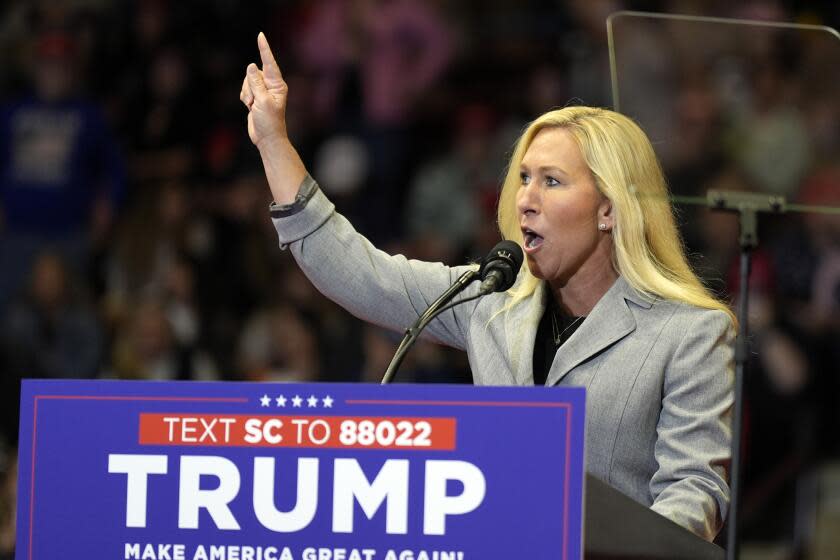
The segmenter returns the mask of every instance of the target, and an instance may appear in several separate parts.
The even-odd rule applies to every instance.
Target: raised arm
[[[248,66],[240,97],[247,108],[249,136],[260,152],[273,197],[272,216],[281,244],[289,247],[302,270],[320,291],[358,317],[395,330],[405,329],[464,271],[464,267],[451,268],[439,263],[427,263],[389,255],[375,248],[338,213],[310,177],[287,135],[285,116],[288,89],[264,35],[260,33],[258,40],[262,69],[253,64]],[[464,348],[466,336],[465,328],[475,304],[470,302],[438,317],[425,331],[426,337],[457,348]],[[478,288],[473,285],[465,294]]]
[[[271,51],[265,35],[261,32],[258,36],[258,45],[262,66],[260,70],[254,62],[248,65],[240,94],[240,99],[248,109],[248,132],[251,140],[260,152],[270,188],[275,202],[282,205],[292,203],[306,174],[305,166],[288,138],[285,115],[288,92],[288,87],[283,78],[278,65]]]

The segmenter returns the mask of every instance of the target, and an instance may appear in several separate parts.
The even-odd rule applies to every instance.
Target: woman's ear
[[[611,201],[607,198],[605,196],[598,208],[598,226],[599,230],[608,232],[614,228],[615,222],[613,208]]]

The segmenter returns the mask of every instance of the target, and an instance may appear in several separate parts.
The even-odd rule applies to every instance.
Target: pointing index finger
[[[278,80],[282,80],[282,76],[278,65],[274,57],[267,40],[263,32],[258,33],[258,44],[262,65],[262,69],[266,79],[269,81]]]

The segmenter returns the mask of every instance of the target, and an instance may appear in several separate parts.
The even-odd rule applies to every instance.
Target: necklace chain
[[[560,346],[563,339],[563,335],[571,328],[583,319],[585,317],[578,317],[567,326],[561,331],[560,331],[557,318],[554,309],[551,309],[552,329],[553,338],[555,346]]]

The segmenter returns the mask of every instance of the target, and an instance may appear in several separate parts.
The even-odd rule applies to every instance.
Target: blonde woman
[[[503,236],[521,243],[528,259],[511,291],[493,294],[446,311],[428,326],[427,338],[467,351],[476,385],[571,385],[587,387],[586,470],[631,497],[708,540],[714,539],[725,518],[729,499],[730,417],[733,398],[733,314],[708,294],[687,265],[668,201],[663,176],[647,137],[629,118],[606,110],[572,107],[547,113],[531,123],[517,144],[500,197],[499,223]],[[263,66],[249,65],[240,96],[248,111],[248,133],[261,154],[275,203],[270,211],[282,246],[287,246],[311,281],[324,293],[361,318],[398,331],[406,327],[463,272],[464,268],[410,260],[378,251],[338,213],[310,177],[285,133],[285,112],[288,89],[263,34],[257,39]]]

